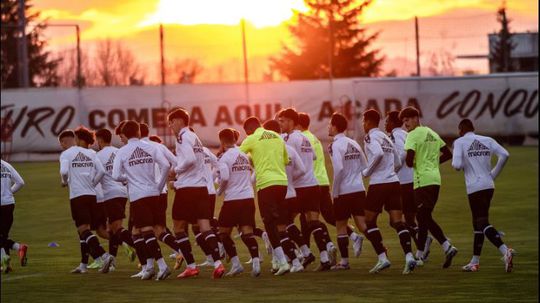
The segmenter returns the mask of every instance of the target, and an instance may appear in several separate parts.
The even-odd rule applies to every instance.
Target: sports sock
[[[153,231],[146,231],[141,233],[144,238],[145,242],[149,256],[150,256],[156,260],[162,259],[162,255],[160,247],[157,241],[157,239]]]
[[[131,233],[127,230],[122,227],[121,228],[117,230],[116,235],[121,241],[132,247],[134,247],[134,245]]]
[[[95,259],[101,256],[105,253],[105,251],[100,244],[98,239],[90,230],[86,230],[81,233],[81,234],[84,239],[88,245],[90,253],[91,256]]]
[[[491,225],[489,225],[484,228],[483,232],[490,242],[498,248],[505,243],[502,242],[499,232]]]
[[[282,247],[285,254],[289,259],[291,261],[292,261],[297,258],[296,257],[294,250],[294,246],[290,240],[287,234],[287,232],[283,231],[279,232],[281,240],[280,239],[281,247]]]
[[[134,247],[140,264],[143,265],[146,263],[147,256],[146,247],[144,240],[144,238],[139,234],[131,236],[133,237],[133,247]]]
[[[237,255],[233,257],[232,256],[231,260],[233,267],[237,267],[241,266],[238,256]]]
[[[329,262],[329,256],[327,251],[321,251],[320,254],[320,259],[321,263],[324,263]]]
[[[207,231],[206,231],[201,234],[201,237],[203,237],[206,244],[207,251],[206,252],[207,255],[212,255],[214,262],[218,262],[220,259],[219,249],[218,244],[218,239],[215,235],[211,230]]]
[[[287,262],[285,255],[285,254],[282,247],[281,246],[277,246],[279,247],[274,248],[273,253],[278,261],[278,262],[283,263]]]
[[[174,236],[168,232],[164,232],[159,235],[159,240],[164,243],[175,251],[178,251],[178,245]]]
[[[287,226],[287,232],[291,240],[295,242],[298,247],[300,247],[307,244],[304,237],[301,232],[295,224],[291,224]]]
[[[308,246],[306,245],[302,245],[300,248],[301,251],[303,256],[306,257],[308,257],[311,253],[312,255],[312,253]]]
[[[503,256],[507,253],[508,249],[508,247],[504,244],[503,244],[497,248],[499,249],[499,250]]]
[[[11,249],[18,251],[20,247],[20,244],[16,242],[13,242],[12,246],[11,244]]]
[[[258,244],[256,240],[253,235],[254,234],[244,234],[240,237],[248,249],[250,253],[250,255],[252,259],[257,258],[259,257],[259,253]]]
[[[118,248],[120,243],[120,239],[116,236],[116,234],[111,231],[109,233],[109,241],[108,239],[109,245],[109,254],[116,257],[117,255]]]
[[[349,241],[349,237],[345,234],[346,235],[338,235],[337,238],[338,245],[340,253],[342,259],[347,258],[349,257],[348,250]]]
[[[450,247],[451,247],[451,243],[447,240],[442,243],[442,247],[444,252],[447,252]]]
[[[160,270],[165,270],[167,267],[167,265],[163,257],[159,259],[157,259],[157,263]]]
[[[411,251],[411,239],[409,231],[404,223],[400,222],[396,224],[394,224],[394,225],[400,241],[401,246],[403,250],[404,254],[410,253]]]
[[[480,255],[473,255],[473,256],[470,262],[472,264],[479,264],[480,259]]]
[[[476,231],[475,229],[474,234],[473,251],[473,255],[480,256],[483,246],[484,239],[485,237],[482,231]]]
[[[355,232],[350,233],[352,234],[348,234],[350,240],[352,241],[356,241],[356,239],[357,239],[361,236]]]
[[[256,236],[261,238],[264,232],[265,231],[257,227],[253,229],[253,234]]]
[[[195,262],[194,259],[191,246],[187,233],[183,232],[175,233],[176,241],[181,253],[186,261],[187,265],[191,267],[193,267]]]
[[[325,233],[322,226],[321,225],[319,221],[312,221],[308,223],[313,227],[311,229],[316,243],[318,248],[320,252],[325,251],[327,250],[326,243],[327,245],[326,236],[323,234]]]
[[[371,243],[374,248],[375,252],[379,255],[385,252],[385,249],[382,243],[382,236],[376,224],[372,223],[368,223],[367,226],[366,236]]]
[[[310,245],[310,239],[312,232],[312,226],[309,224],[308,223],[304,214],[300,214],[300,228],[301,232],[304,237],[305,242],[309,249]]]
[[[378,254],[378,260],[381,261],[385,261],[389,260],[387,258],[387,256],[385,252],[381,252],[383,253]]]
[[[223,242],[224,248],[228,256],[232,258],[237,256],[237,251],[234,243],[229,234],[223,233],[221,233],[219,234],[222,244]]]
[[[84,264],[88,264],[89,260],[89,249],[87,244],[85,240],[81,238],[80,241],[81,260],[81,263]]]

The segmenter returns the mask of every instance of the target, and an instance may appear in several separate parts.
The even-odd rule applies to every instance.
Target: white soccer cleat
[[[332,245],[332,246],[328,251],[329,261],[331,266],[333,266],[337,264],[337,249],[336,247]]]
[[[406,260],[405,266],[403,272],[401,273],[405,275],[409,274],[416,268],[417,264],[416,260],[412,259],[408,259],[410,260]]]
[[[290,272],[292,273],[303,272],[304,270],[304,268],[300,262],[299,264],[291,266],[290,268]]]
[[[256,277],[260,276],[261,272],[261,270],[260,263],[253,262],[252,267],[251,276],[255,278]]]
[[[162,270],[160,269],[157,275],[155,280],[157,281],[161,280],[165,280],[171,273],[171,269],[170,271],[169,267],[166,267]]]
[[[378,273],[390,267],[391,265],[390,261],[389,260],[385,260],[383,261],[379,260],[377,263],[369,272],[370,273],[375,274],[373,273]]]
[[[479,271],[479,264],[470,263],[462,267],[462,271],[467,272],[475,272]]]
[[[262,238],[264,242],[265,248],[267,252],[267,254],[271,255],[272,253],[272,248],[267,232],[263,232],[262,237]]]
[[[99,259],[95,259],[92,263],[87,266],[88,269],[98,269],[103,267],[103,259],[101,258],[97,258]]]
[[[286,262],[282,262],[284,263],[280,263],[277,272],[273,275],[278,276],[280,276],[285,274],[289,272],[290,270],[290,265]]]
[[[79,266],[77,267],[70,272],[73,274],[87,274],[88,272],[89,271],[85,268],[81,268],[83,267]]]
[[[353,242],[353,249],[354,255],[355,257],[359,257],[361,255],[363,244],[364,237],[360,235],[358,235],[358,236]]]
[[[98,272],[106,274],[107,273],[110,271],[110,267],[115,263],[115,257],[107,253],[106,252],[102,258],[103,262],[103,265]]]
[[[244,268],[240,265],[241,266],[232,266],[232,267],[228,273],[224,275],[230,277],[238,275],[244,272]]]
[[[335,271],[344,270],[348,270],[350,269],[350,265],[348,263],[344,263],[346,264],[340,262],[340,263],[337,264],[331,267],[331,270]]]
[[[142,272],[141,279],[142,280],[148,280],[152,279],[155,275],[155,269],[153,268],[149,268],[151,269],[146,269]]]
[[[130,278],[139,278],[139,279],[143,276],[144,270],[142,270],[136,274],[130,276]]]
[[[509,273],[512,272],[513,268],[513,257],[515,256],[515,252],[512,248],[508,248],[503,258],[504,259],[505,267],[505,271]]]
[[[276,273],[278,271],[279,267],[279,263],[275,257],[272,257],[272,264],[271,271],[272,273]]]
[[[175,260],[177,255],[177,253],[173,252],[173,253],[169,255],[169,258]]]

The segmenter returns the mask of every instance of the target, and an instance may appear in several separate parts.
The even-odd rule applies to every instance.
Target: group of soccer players
[[[453,154],[436,132],[420,124],[418,109],[409,107],[402,110],[386,113],[384,131],[379,128],[381,114],[373,109],[363,112],[364,147],[345,135],[349,123],[344,115],[335,112],[328,125],[328,133],[333,140],[328,149],[333,169],[333,185],[331,191],[321,142],[309,131],[310,117],[291,108],[282,109],[274,119],[261,123],[257,117],[247,118],[242,125],[247,136],[238,146],[239,132],[231,127],[219,131],[220,148],[217,156],[204,146],[190,125],[190,114],[182,108],[174,108],[167,117],[169,125],[176,138],[174,154],[163,144],[158,136],[150,136],[148,125],[131,120],[121,122],[114,131],[124,145],[118,148],[111,146],[113,133],[106,129],[92,131],[84,127],[63,131],[58,138],[63,151],[60,157],[61,183],[69,188],[71,213],[80,240],[81,262],[71,273],[87,273],[90,255],[102,274],[114,270],[116,254],[120,245],[124,246],[131,260],[138,259],[142,269],[132,278],[164,280],[172,273],[164,259],[158,240],[174,251],[177,270],[185,260],[186,268],[177,278],[199,276],[199,267],[195,262],[189,236],[189,225],[207,259],[205,263],[214,267],[213,278],[238,275],[244,271],[230,232],[236,227],[251,256],[252,277],[261,275],[261,256],[256,237],[261,237],[272,256],[272,273],[277,276],[303,271],[317,259],[310,248],[311,234],[319,252],[319,264],[315,271],[349,270],[349,239],[356,257],[361,254],[364,237],[370,241],[379,259],[370,272],[377,273],[391,266],[376,219],[383,209],[389,213],[391,227],[395,229],[404,254],[404,275],[427,262],[433,237],[439,242],[445,254],[443,268],[449,267],[457,251],[431,214],[437,202],[441,183],[439,164],[451,159],[454,169],[464,170],[468,197],[473,216],[474,238],[473,258],[462,270],[479,271],[479,258],[485,236],[500,250],[507,272],[512,271],[514,251],[503,243],[500,233],[489,223],[488,214],[496,179],[506,162],[509,153],[492,138],[475,135],[473,123],[466,118],[459,125],[460,138],[454,142]],[[26,264],[26,247],[7,238],[13,217],[14,194],[25,183],[12,166],[2,160],[2,270],[9,268],[9,249],[18,249],[22,265]],[[172,209],[172,231],[167,228],[168,188],[175,191]],[[255,193],[264,230],[255,225]],[[223,203],[218,218],[214,218],[216,196],[223,195]],[[336,227],[337,248],[330,237],[327,224]],[[125,207],[129,199],[129,225],[124,229]],[[98,236],[108,240],[108,252],[101,246]],[[233,264],[227,274],[223,262],[225,258]],[[493,170],[490,161],[494,153],[499,159]],[[362,178],[369,178],[369,187],[365,188]],[[97,154],[91,147],[96,141],[98,148]],[[358,233],[349,224],[349,218],[353,221]],[[411,241],[417,247],[414,255]]]

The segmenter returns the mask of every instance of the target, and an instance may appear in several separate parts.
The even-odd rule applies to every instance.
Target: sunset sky
[[[158,27],[159,23],[165,24],[165,55],[168,60],[191,58],[198,60],[205,67],[198,82],[237,81],[242,79],[240,20],[243,16],[247,21],[247,34],[250,76],[255,81],[260,81],[268,68],[268,58],[279,53],[282,43],[289,43],[291,38],[287,30],[286,23],[293,15],[293,10],[306,11],[302,0],[274,0],[270,1],[254,0],[199,0],[195,1],[175,0],[99,0],[89,1],[33,0],[34,8],[41,11],[43,18],[49,18],[51,23],[78,23],[82,28],[82,47],[91,52],[98,40],[109,38],[121,41],[135,52],[139,62],[147,66],[148,79],[154,81],[157,75],[157,63],[159,59],[159,44]],[[498,30],[495,14],[502,1],[478,0],[376,0],[366,9],[362,21],[371,32],[380,31],[380,36],[376,45],[387,58],[386,72],[398,66],[398,75],[407,75],[414,71],[414,26],[413,19],[416,14],[420,19],[420,28],[422,63],[426,62],[430,53],[446,51],[455,56],[466,54],[488,54],[487,34]],[[507,5],[513,31],[538,31],[538,3],[534,0],[509,0]],[[74,31],[69,29],[49,28],[46,34],[51,38],[50,46],[54,51],[75,47]],[[482,72],[487,72],[487,60],[470,60],[456,59],[455,64],[457,70],[472,69]]]

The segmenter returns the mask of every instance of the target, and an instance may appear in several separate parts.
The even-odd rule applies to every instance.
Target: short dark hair
[[[139,124],[136,121],[132,120],[128,120],[130,121],[126,121],[122,128],[121,132],[129,139],[137,136],[137,133],[140,133],[140,128]]]
[[[236,143],[234,131],[233,130],[229,128],[225,128],[220,131],[218,135],[221,142],[222,141],[223,141],[227,143]]]
[[[112,133],[108,129],[104,128],[97,130],[95,134],[96,138],[100,138],[106,143],[111,143],[112,137]]]
[[[139,123],[141,137],[148,137],[149,133],[149,128],[148,124],[144,123]]]
[[[161,143],[163,142],[161,138],[157,135],[151,135],[150,137],[149,135],[149,140],[154,142]]]
[[[74,131],[75,136],[80,140],[82,140],[86,142],[87,144],[92,145],[95,141],[94,132],[81,125]]]
[[[302,128],[307,129],[309,128],[310,122],[310,118],[309,114],[308,114],[304,112],[300,112],[299,114],[298,112],[298,122]]]
[[[474,131],[475,129],[473,123],[470,119],[462,119],[458,126],[460,130],[470,131]]]
[[[246,130],[248,128],[257,128],[261,126],[261,122],[260,121],[257,117],[253,116],[252,116],[250,117],[249,117],[244,121],[243,126],[244,130]]]
[[[369,109],[363,113],[363,118],[365,121],[369,121],[375,124],[376,125],[378,125],[380,121],[380,115],[378,111],[374,109]]]
[[[410,106],[401,110],[401,111],[399,114],[399,119],[403,121],[404,117],[405,118],[419,117],[419,111],[415,108]]]
[[[236,142],[237,142],[240,136],[240,132],[237,130],[233,128],[230,128],[231,130],[234,134],[235,143]]]
[[[297,112],[294,108],[290,107],[280,111],[278,117],[283,118],[287,118],[292,120],[294,124],[294,125],[298,125],[299,120],[299,116]]]
[[[263,126],[266,130],[270,130],[275,132],[279,134],[280,132],[281,134],[281,128],[279,122],[273,119],[269,120],[266,120],[268,121],[264,122]]]
[[[124,120],[122,121],[116,126],[115,131],[115,135],[119,135],[122,134],[122,128],[124,125],[128,120]]]
[[[58,140],[62,140],[63,138],[68,137],[75,138],[75,134],[73,130],[69,129],[66,129],[61,132],[58,137]]]
[[[168,116],[168,120],[169,122],[173,120],[174,119],[182,119],[184,123],[186,126],[189,125],[190,118],[189,114],[185,109],[181,108],[177,108],[169,113]]]
[[[402,120],[398,118],[400,113],[399,111],[391,111],[387,113],[387,118],[389,122],[398,127],[401,127],[403,124]]]
[[[331,122],[330,120],[331,125],[336,127],[336,128],[340,133],[345,131],[346,130],[348,126],[348,122],[346,117],[343,114],[339,113],[334,113],[331,118]]]

